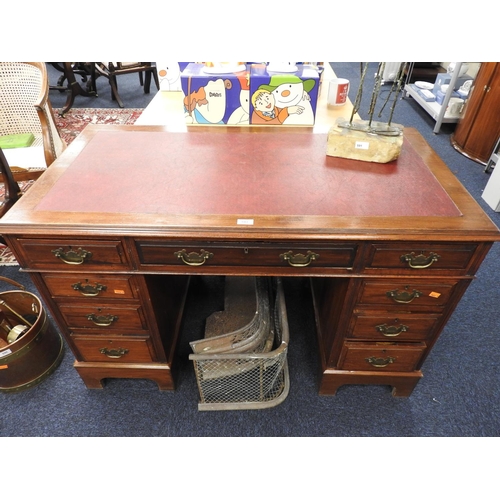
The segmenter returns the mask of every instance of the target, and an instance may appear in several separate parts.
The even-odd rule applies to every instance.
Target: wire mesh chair
[[[269,329],[272,333],[273,341],[271,350],[259,349],[253,352],[235,353],[231,348],[225,352],[197,354],[190,354],[189,359],[193,361],[199,391],[200,399],[198,406],[198,410],[225,410],[258,409],[273,407],[283,402],[288,395],[289,387],[289,378],[287,360],[289,333],[284,294],[281,280],[277,279],[270,293],[273,298],[272,315],[272,321]]]
[[[53,111],[49,98],[49,85],[45,62],[0,62],[0,136],[32,133],[36,139],[29,147],[3,150],[11,167],[15,166],[30,169],[44,169],[51,165],[67,146],[60,136],[55,123]]]

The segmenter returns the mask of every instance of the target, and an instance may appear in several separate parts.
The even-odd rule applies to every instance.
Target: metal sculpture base
[[[403,143],[403,131],[404,127],[401,125],[389,125],[385,123],[377,122],[370,123],[366,121],[358,120],[351,123],[341,118],[329,131],[327,145],[327,155],[337,157],[380,163],[386,163],[398,159]]]

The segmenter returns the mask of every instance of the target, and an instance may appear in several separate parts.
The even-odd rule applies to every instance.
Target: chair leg
[[[145,94],[149,94],[150,93],[151,75],[151,71],[149,70],[148,69],[145,73],[144,88],[144,92]]]
[[[158,73],[156,67],[152,69],[152,71],[153,77],[158,91],[160,89]]]
[[[109,81],[111,88],[111,93],[112,99],[117,101],[119,107],[124,108],[124,104],[121,99],[119,95],[117,85],[117,81],[115,76],[110,75],[109,77]]]
[[[148,94],[150,93],[151,81],[151,77],[152,75],[158,91],[160,87],[159,84],[159,80],[156,68],[150,68],[152,69],[146,71],[145,73],[144,92],[144,93]]]

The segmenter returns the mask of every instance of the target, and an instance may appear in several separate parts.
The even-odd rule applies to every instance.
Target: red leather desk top
[[[189,132],[133,131],[98,131],[35,209],[43,211],[206,215],[237,214],[241,216],[271,215],[390,216],[432,216],[457,217],[461,213],[409,142],[405,141],[400,157],[394,162],[383,164],[343,159],[326,156],[327,135],[308,131],[293,133],[208,133],[194,130]]]

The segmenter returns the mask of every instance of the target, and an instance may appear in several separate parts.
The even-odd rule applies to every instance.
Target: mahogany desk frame
[[[101,207],[101,189],[115,182],[118,190],[122,177],[106,178],[80,171],[83,194],[77,190],[52,195],[64,182],[90,141],[103,132],[167,132],[167,127],[125,126],[89,126],[0,222],[0,229],[23,270],[28,271],[76,358],[75,367],[88,388],[100,388],[107,377],[148,378],[156,381],[160,389],[175,389],[175,353],[189,280],[192,275],[298,276],[310,278],[315,309],[321,372],[319,376],[319,394],[333,394],[343,384],[384,384],[392,386],[394,395],[409,396],[422,375],[421,366],[493,243],[500,240],[498,229],[416,130],[405,129],[405,141],[429,170],[453,215],[397,215],[406,197],[410,200],[415,185],[409,174],[401,178],[401,196],[390,214],[323,215],[181,214],[151,210],[147,213],[114,213],[108,209],[112,200],[104,200],[104,211],[80,211],[72,208],[71,198]],[[258,139],[275,132],[272,127],[252,128],[198,127],[183,134],[217,133],[238,141],[245,134]],[[142,186],[140,164],[134,174],[138,191],[130,193],[131,199],[156,193],[154,186]],[[316,128],[279,130],[283,134],[314,134],[326,132]],[[343,159],[348,182],[349,170],[371,167]],[[60,208],[39,209],[51,204]]]

